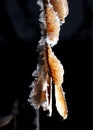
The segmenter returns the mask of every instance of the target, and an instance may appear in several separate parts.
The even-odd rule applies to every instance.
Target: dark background
[[[18,108],[18,113],[16,116],[16,120],[17,126],[16,130],[28,130],[35,129],[35,125],[33,124],[35,117],[35,112],[31,106],[29,105],[27,101],[30,91],[29,85],[31,84],[33,79],[32,74],[33,70],[36,68],[38,55],[36,51],[36,48],[41,35],[39,25],[38,19],[40,14],[39,7],[36,3],[36,0],[23,0],[25,1],[17,0],[0,0],[0,117],[6,116],[11,113],[14,101],[16,101],[19,103]],[[64,67],[65,72],[64,79],[63,88],[66,94],[66,98],[68,107],[68,118],[64,122],[57,112],[54,103],[53,106],[53,113],[52,117],[48,117],[46,112],[43,112],[41,108],[39,111],[40,115],[40,130],[55,129],[57,130],[64,129],[64,130],[68,128],[73,130],[77,128],[80,129],[85,127],[89,129],[89,130],[93,130],[93,88],[92,90],[93,84],[93,25],[93,0],[68,0],[69,10],[69,14],[61,28],[59,41],[57,45],[53,47],[53,49],[56,55],[61,61]],[[13,127],[14,121],[13,119],[9,124],[1,128],[1,130],[15,130],[14,125]]]

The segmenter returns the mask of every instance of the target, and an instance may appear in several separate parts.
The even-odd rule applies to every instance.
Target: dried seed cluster
[[[68,112],[67,106],[64,93],[62,87],[64,72],[63,66],[59,60],[57,58],[52,50],[52,47],[58,42],[60,30],[60,26],[65,22],[65,18],[68,14],[68,5],[67,0],[38,0],[38,4],[39,4],[41,8],[40,10],[41,12],[39,20],[40,21],[41,33],[41,38],[38,45],[37,49],[39,53],[37,68],[33,73],[32,75],[36,78],[35,79],[30,86],[32,89],[28,100],[35,109],[39,109],[40,107],[40,105],[43,109],[44,110],[49,110],[49,114],[51,117],[52,113],[52,81],[55,87],[55,94],[56,106],[57,110],[61,116],[65,119],[67,118]]]

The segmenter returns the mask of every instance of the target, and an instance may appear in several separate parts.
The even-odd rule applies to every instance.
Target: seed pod
[[[56,44],[59,38],[60,25],[60,21],[57,15],[51,6],[47,6],[45,9],[45,13],[46,25],[47,39],[47,43],[52,45],[53,46]]]
[[[55,84],[55,94],[56,106],[57,110],[61,116],[65,119],[67,118],[68,114],[67,106],[65,96],[63,90],[61,86],[56,86]]]
[[[53,79],[53,83],[57,86],[61,86],[61,85],[63,82],[63,76],[64,72],[63,67],[61,63],[57,58],[52,51],[52,50],[48,45],[48,62],[51,73],[52,79]]]
[[[68,4],[67,0],[50,0],[51,5],[52,4],[55,11],[56,13],[57,11],[58,15],[64,24],[65,21],[65,18],[68,14],[69,13]]]
[[[57,58],[52,51],[52,50],[48,45],[48,62],[51,74],[52,79],[54,84],[55,84],[55,92],[56,106],[57,110],[61,116],[65,119],[67,118],[67,112],[68,114],[67,106],[64,93],[62,88],[61,85],[63,82],[63,76],[64,72],[63,67],[59,60]]]

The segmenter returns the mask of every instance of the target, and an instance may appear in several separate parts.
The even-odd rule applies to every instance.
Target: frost
[[[47,90],[47,86],[50,86],[46,83],[48,82],[46,80],[43,84],[43,88],[42,91],[46,91]]]
[[[52,47],[57,44],[58,39],[56,38],[55,37],[52,41],[49,36],[47,36],[46,41],[46,42]]]
[[[33,77],[38,77],[38,72],[39,71],[35,70],[34,71],[32,74]]]
[[[42,0],[38,0],[37,3],[40,7],[40,11],[43,10],[43,4]]]
[[[39,41],[39,43],[38,47],[40,47],[44,45],[45,45],[45,37],[44,39],[43,35]]]

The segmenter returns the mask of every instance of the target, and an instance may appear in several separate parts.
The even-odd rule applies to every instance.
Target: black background
[[[38,19],[40,14],[39,7],[36,3],[38,1],[26,0],[23,1],[19,0],[0,0],[0,117],[6,116],[7,114],[11,113],[13,104],[16,100],[20,103],[18,109],[19,113],[16,117],[17,126],[16,130],[28,130],[35,129],[35,125],[33,124],[35,117],[35,112],[31,106],[29,105],[27,101],[30,91],[29,85],[31,84],[33,79],[32,74],[33,70],[36,68],[38,55],[36,51],[36,48],[41,35],[39,25]],[[53,113],[52,117],[47,117],[47,112],[43,112],[41,107],[39,111],[40,115],[40,130],[54,129],[58,130],[62,129],[66,129],[68,128],[73,130],[77,128],[79,129],[87,127],[89,130],[93,130],[93,100],[92,102],[93,94],[93,88],[92,90],[93,84],[93,49],[93,0],[71,0],[73,1],[68,0],[69,10],[69,14],[61,28],[59,41],[57,45],[53,47],[55,53],[62,63],[65,71],[64,78],[63,88],[66,94],[66,98],[68,107],[68,118],[65,120],[62,119],[57,112],[55,107],[54,98],[53,101]],[[14,120],[7,125],[1,128],[3,130],[15,130],[14,125],[13,127]]]

